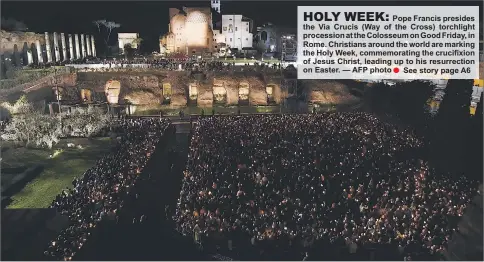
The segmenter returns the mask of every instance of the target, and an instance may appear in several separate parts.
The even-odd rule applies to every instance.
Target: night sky
[[[177,1],[64,1],[1,1],[1,18],[12,18],[24,22],[28,27],[30,31],[42,33],[46,31],[53,32],[78,33],[97,34],[97,27],[91,22],[102,18],[122,24],[117,32],[138,32],[144,40],[142,47],[143,51],[149,51],[158,50],[158,37],[168,31],[168,8],[172,7],[193,6],[210,6],[210,0],[193,2]],[[359,2],[341,1],[334,2],[324,1],[235,1],[221,0],[222,14],[242,14],[254,20],[256,27],[268,21],[280,26],[297,28],[297,5],[418,5],[472,5],[480,7],[481,25],[483,20],[482,15],[483,1],[415,1],[395,1]],[[115,33],[111,38],[112,45],[118,40]]]

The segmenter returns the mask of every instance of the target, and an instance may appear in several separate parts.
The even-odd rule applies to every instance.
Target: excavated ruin
[[[308,99],[308,102],[315,104],[333,104],[348,103],[357,99],[354,96],[350,94],[349,89],[347,85],[337,81],[313,80],[302,80],[301,82],[304,91]]]
[[[309,102],[317,104],[328,104],[349,103],[358,99],[350,94],[350,88],[342,82],[321,80],[302,80],[298,81],[294,79],[285,80],[283,75],[265,72],[255,72],[251,71],[239,72],[223,72],[193,73],[182,71],[171,71],[147,70],[143,72],[81,72],[70,74],[76,76],[60,82],[68,82],[59,84],[66,87],[63,91],[63,98],[82,101],[81,90],[90,90],[93,102],[102,102],[107,100],[116,101],[121,104],[126,102],[135,105],[145,105],[164,104],[176,107],[182,107],[195,104],[201,107],[210,107],[216,104],[228,106],[241,105],[263,106],[270,104],[279,104],[289,95],[288,82],[297,82],[298,90],[304,90]],[[109,81],[119,82],[119,90],[109,93],[119,96],[107,98],[105,89]]]

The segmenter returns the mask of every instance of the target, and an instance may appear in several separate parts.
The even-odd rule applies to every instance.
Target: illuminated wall
[[[190,83],[189,86],[189,98],[192,100],[196,100],[198,96],[198,87],[197,83]]]
[[[213,93],[215,102],[223,102],[226,100],[227,92],[223,84],[224,83],[214,83],[213,88]]]
[[[118,104],[119,101],[119,97],[121,86],[120,82],[116,80],[110,80],[106,83],[105,88],[105,92],[107,99],[108,103],[113,104]]]
[[[193,54],[199,54],[205,52],[212,52],[214,47],[213,33],[211,23],[211,8],[184,8],[184,12],[174,8],[170,8],[170,16],[169,33],[168,33],[160,38],[160,51],[165,47],[166,53],[181,52],[188,55]]]
[[[212,49],[213,34],[210,28],[209,22],[210,20],[208,16],[200,11],[195,10],[188,13],[186,21],[186,31],[187,45],[189,50],[189,54],[194,53],[198,53],[204,51],[211,51]]]
[[[242,100],[248,100],[249,98],[249,84],[246,82],[241,82],[239,86],[239,99]]]

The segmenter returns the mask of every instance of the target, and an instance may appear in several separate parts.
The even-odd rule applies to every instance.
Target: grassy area
[[[12,202],[7,208],[44,208],[49,206],[54,198],[64,189],[68,187],[72,187],[72,180],[81,175],[88,169],[93,166],[98,159],[104,154],[109,151],[112,140],[105,138],[101,138],[92,140],[84,139],[73,139],[65,140],[52,150],[19,148],[9,147],[2,152],[2,168],[15,168],[40,164],[44,166],[43,171],[35,178],[31,181],[18,193],[11,197]],[[82,145],[82,149],[78,148],[67,148],[66,144],[71,142],[77,145]],[[55,156],[50,159],[50,155]]]

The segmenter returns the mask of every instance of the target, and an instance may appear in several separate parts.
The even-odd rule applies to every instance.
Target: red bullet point
[[[398,73],[399,71],[399,69],[400,68],[396,67],[393,69],[394,73]]]

